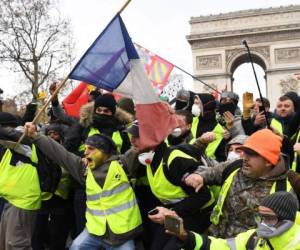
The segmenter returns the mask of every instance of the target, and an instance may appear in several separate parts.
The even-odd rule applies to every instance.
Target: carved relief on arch
[[[295,91],[296,93],[300,93],[298,92],[299,90],[299,81],[297,80],[292,77],[289,77],[285,79],[281,79],[279,84],[281,88],[281,95],[283,95],[289,91]]]
[[[248,58],[247,51],[245,48],[235,48],[237,49],[233,49],[227,50],[225,52],[225,58],[228,72],[230,71],[233,64],[236,59],[242,56],[246,56],[248,62]],[[251,47],[250,50],[252,54],[258,56],[264,63],[267,68],[270,63],[270,47],[268,46],[261,46],[257,47]]]

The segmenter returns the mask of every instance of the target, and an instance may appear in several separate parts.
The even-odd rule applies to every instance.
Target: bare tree
[[[0,62],[10,65],[9,69],[14,73],[18,72],[22,74],[26,82],[30,84],[33,97],[36,100],[38,96],[38,90],[41,85],[45,83],[50,82],[55,79],[60,79],[63,69],[67,70],[74,57],[72,53],[74,46],[74,42],[71,30],[70,20],[62,18],[55,2],[50,0],[0,0]]]

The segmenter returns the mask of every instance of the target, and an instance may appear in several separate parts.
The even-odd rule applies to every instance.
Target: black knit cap
[[[298,210],[299,206],[297,198],[293,195],[291,193],[282,191],[278,191],[264,198],[260,204],[260,205],[271,209],[275,212],[279,219],[280,220],[287,220],[294,221],[296,217],[296,213]]]
[[[199,97],[203,105],[203,110],[204,112],[211,111],[215,110],[216,108],[216,102],[214,96],[208,93],[201,93],[196,95],[200,96]]]
[[[102,151],[107,154],[113,154],[117,153],[117,148],[115,144],[111,138],[105,135],[101,134],[98,134],[91,136],[86,139],[85,144],[92,146]]]
[[[117,104],[113,96],[114,95],[109,94],[105,94],[101,96],[96,97],[95,104],[94,103],[95,111],[97,107],[105,107],[109,109],[113,114],[115,113]]]
[[[17,126],[21,125],[21,123],[20,119],[16,116],[13,115],[13,114],[6,112],[0,112],[0,125],[5,126],[17,127]]]
[[[50,131],[54,131],[58,133],[60,136],[62,140],[64,137],[64,130],[61,124],[55,123],[51,123],[51,124],[47,126],[45,130],[45,133],[47,136]]]

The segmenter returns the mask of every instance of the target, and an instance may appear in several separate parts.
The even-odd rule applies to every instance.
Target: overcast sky
[[[173,63],[183,68],[192,73],[192,61],[191,50],[186,38],[190,31],[190,27],[189,23],[190,17],[204,15],[223,13],[240,10],[273,7],[277,7],[281,5],[300,4],[300,0],[251,0],[247,1],[237,0],[167,0],[132,0],[122,14],[123,20],[133,41],[141,45]],[[61,0],[61,8],[62,14],[70,18],[73,25],[74,35],[77,45],[76,56],[80,57],[104,28],[120,8],[124,4],[125,0],[87,0],[83,1],[65,0]],[[1,76],[6,78],[5,83],[2,81],[1,86],[5,91],[7,95],[11,95],[17,92],[13,77],[7,78],[7,73],[2,72]],[[185,79],[188,85],[189,80]]]

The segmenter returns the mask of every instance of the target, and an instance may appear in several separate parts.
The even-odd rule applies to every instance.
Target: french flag
[[[142,63],[120,15],[117,14],[93,43],[85,53],[71,72],[69,78],[89,83],[105,90],[119,94],[126,97],[132,98],[136,106],[136,114],[139,124],[140,144],[142,148],[147,148],[154,147],[163,141],[170,133],[174,128],[178,127],[178,121],[173,111],[167,103],[160,101],[153,88]]]

